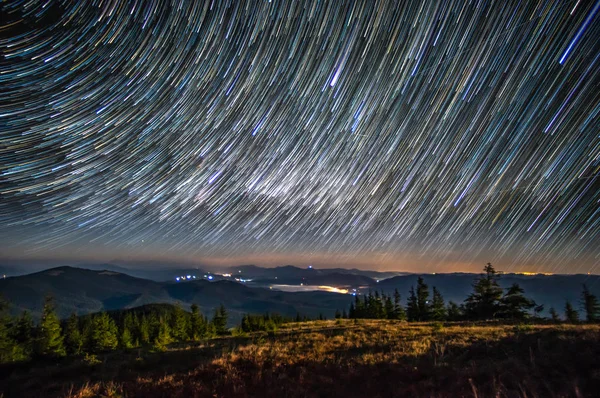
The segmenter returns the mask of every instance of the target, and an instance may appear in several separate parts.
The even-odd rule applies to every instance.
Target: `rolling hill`
[[[332,317],[336,309],[347,307],[352,297],[346,295],[324,292],[312,292],[292,293],[260,288],[250,288],[240,283],[229,281],[210,282],[205,280],[197,280],[183,283],[167,282],[157,282],[133,277],[112,271],[95,271],[71,267],[60,267],[27,275],[14,277],[0,280],[0,296],[10,303],[12,313],[18,313],[24,310],[30,310],[35,318],[40,316],[45,295],[54,296],[58,315],[63,318],[74,312],[79,315],[100,311],[130,308],[152,303],[181,303],[185,308],[194,303],[199,305],[203,313],[210,316],[214,308],[223,303],[231,313],[231,323],[237,323],[243,313],[254,313],[275,312],[288,316],[295,316],[297,312],[315,318],[321,313],[327,317]]]

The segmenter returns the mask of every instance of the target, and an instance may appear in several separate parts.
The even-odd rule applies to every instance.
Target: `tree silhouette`
[[[568,301],[566,301],[565,306],[565,317],[568,323],[578,323],[579,321],[579,315],[577,311],[573,308],[572,304]]]
[[[447,315],[445,304],[443,297],[434,285],[433,290],[433,295],[431,307],[430,311],[432,320],[441,321],[446,319]]]
[[[227,321],[228,315],[225,308],[222,303],[218,308],[215,309],[215,312],[212,321],[213,326],[214,324],[215,333],[218,335],[223,335],[227,333]]]
[[[551,320],[556,323],[560,322],[561,319],[556,311],[552,306],[549,310],[549,313],[551,317]]]
[[[522,320],[528,317],[528,311],[536,306],[534,301],[525,297],[524,295],[524,291],[517,283],[513,283],[507,290],[507,291],[501,300],[501,314],[504,318],[516,320]]]
[[[585,284],[583,284],[583,289],[581,297],[581,303],[586,315],[587,322],[597,322],[600,318],[600,304],[596,296],[591,293]]]
[[[501,309],[500,302],[503,292],[497,281],[498,275],[492,264],[488,263],[484,268],[485,275],[477,279],[473,285],[473,293],[470,294],[465,301],[465,315],[470,319],[490,319],[495,318]]]

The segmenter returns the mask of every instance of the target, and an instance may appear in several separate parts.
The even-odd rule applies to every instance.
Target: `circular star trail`
[[[593,270],[600,262],[600,1],[344,1],[16,1],[2,1],[0,56],[0,235],[4,252],[22,246],[40,252],[80,246],[135,251],[146,250],[187,256],[268,253],[405,253],[442,258],[453,253],[467,259],[484,254],[516,263],[543,264],[549,270],[568,272],[583,263]]]

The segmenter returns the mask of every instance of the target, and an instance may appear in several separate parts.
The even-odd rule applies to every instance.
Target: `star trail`
[[[291,264],[298,253],[319,256],[384,256],[387,266],[402,270],[402,255],[444,269],[445,261],[495,261],[502,270],[525,265],[549,272],[600,272],[600,1],[542,1],[44,1],[2,1],[0,38],[0,250],[13,256],[38,255],[95,250],[106,253],[139,253],[191,258],[264,255],[288,256]]]

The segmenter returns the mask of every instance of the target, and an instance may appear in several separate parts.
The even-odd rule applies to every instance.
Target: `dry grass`
[[[100,364],[92,365],[80,361],[66,360],[58,364],[39,364],[33,369],[16,368],[0,385],[6,396],[125,397],[306,397],[328,396],[361,397],[391,396],[454,397],[575,397],[594,396],[600,389],[600,327],[596,325],[583,326],[553,325],[520,326],[475,324],[409,324],[391,321],[321,321],[287,325],[274,335],[258,334],[245,338],[226,338],[211,341],[204,345],[174,347],[165,353],[152,353],[136,350],[99,356]]]

